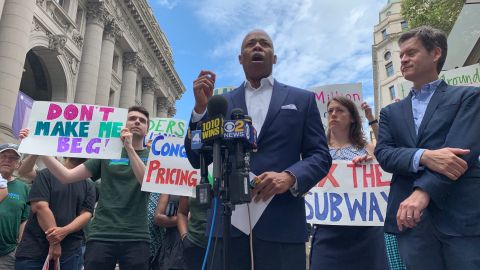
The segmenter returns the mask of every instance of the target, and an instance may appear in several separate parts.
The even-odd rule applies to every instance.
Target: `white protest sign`
[[[315,97],[320,114],[323,123],[326,123],[328,114],[327,113],[327,105],[329,101],[333,98],[337,96],[344,96],[354,102],[358,109],[361,117],[364,117],[364,112],[361,108],[361,103],[363,102],[362,85],[361,83],[350,83],[346,84],[337,84],[327,85],[315,87],[310,88],[309,90],[315,93]]]
[[[305,197],[306,214],[308,223],[331,225],[364,226],[383,226],[385,217],[391,178],[391,174],[384,172],[376,162],[355,165],[350,161],[334,161],[328,175],[309,191]]]
[[[36,101],[33,105],[28,125],[30,130],[30,134],[26,139],[22,140],[19,151],[23,153],[42,155],[72,157],[94,158],[101,159],[116,159],[121,157],[123,144],[120,138],[121,129],[125,126],[125,122],[127,118],[127,109],[103,106],[41,101]]]
[[[147,142],[154,139],[157,135],[163,135],[169,137],[173,137],[184,138],[186,135],[188,127],[187,121],[179,119],[169,118],[151,118],[149,122],[149,129],[147,134],[144,140],[144,146],[146,146]]]
[[[151,145],[151,149],[147,163],[141,190],[145,191],[183,196],[195,197],[195,188],[200,179],[200,171],[193,168],[190,164],[187,158],[184,145],[184,139],[182,138],[159,135],[154,138]]]

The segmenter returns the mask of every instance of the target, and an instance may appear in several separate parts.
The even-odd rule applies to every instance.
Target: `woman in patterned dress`
[[[383,270],[388,269],[386,252],[383,231],[383,227],[357,226],[315,225],[314,228],[310,261],[310,269],[315,270],[326,270],[330,269],[343,270],[350,270],[355,269],[364,270]],[[338,96],[329,101],[327,105],[328,119],[328,123],[327,138],[331,155],[334,160],[351,160],[355,163],[367,161],[373,159],[366,150],[367,144],[363,134],[362,123],[357,109],[352,101],[346,97]]]

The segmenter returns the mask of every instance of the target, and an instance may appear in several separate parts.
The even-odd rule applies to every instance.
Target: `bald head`
[[[243,67],[246,78],[252,85],[254,88],[259,88],[261,79],[270,76],[272,73],[272,68],[276,61],[276,55],[274,54],[273,43],[269,35],[264,30],[253,30],[246,35],[242,43],[241,51],[239,57],[239,62]]]
[[[249,36],[257,34],[260,34],[266,38],[272,45],[272,51],[273,49],[273,42],[271,38],[266,31],[265,31],[261,29],[256,29],[249,31],[245,36],[242,42],[241,48],[241,52],[244,47],[245,43]]]

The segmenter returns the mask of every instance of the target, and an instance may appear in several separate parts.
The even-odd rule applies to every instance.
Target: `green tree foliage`
[[[428,25],[443,30],[448,35],[452,28],[464,4],[464,0],[402,0],[402,15],[407,21],[410,28],[413,28],[424,25]]]

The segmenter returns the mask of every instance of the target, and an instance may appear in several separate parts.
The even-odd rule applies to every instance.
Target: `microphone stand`
[[[228,148],[225,148],[223,160],[224,160],[223,166],[224,168],[223,173],[223,179],[222,185],[220,191],[223,209],[222,220],[223,218],[223,258],[224,264],[223,269],[227,270],[231,269],[231,220],[232,212],[234,208],[230,200],[230,183],[229,183],[231,171],[231,164],[229,161],[229,157]]]

